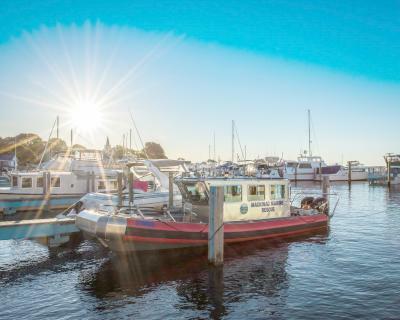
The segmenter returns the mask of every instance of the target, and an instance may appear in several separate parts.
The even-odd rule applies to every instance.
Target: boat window
[[[299,166],[300,169],[307,169],[312,168],[311,164],[309,163],[300,163]]]
[[[248,188],[248,197],[247,195],[248,201],[266,200],[265,199],[265,186],[263,185],[249,185]]]
[[[12,179],[12,186],[14,187],[18,187],[18,177],[17,176],[13,176]]]
[[[185,184],[187,195],[187,197],[190,202],[199,204],[200,203],[208,203],[208,199],[205,185],[202,183],[198,182],[198,183]]]
[[[98,181],[98,190],[104,190],[106,189],[105,182],[106,181]]]
[[[21,187],[24,188],[32,188],[32,178],[30,177],[22,177]]]
[[[271,200],[278,200],[285,199],[286,194],[285,189],[286,191],[285,185],[271,185],[270,189],[271,195]]]
[[[43,188],[43,177],[37,177],[36,182],[36,187],[39,188]]]
[[[55,188],[59,188],[60,186],[60,177],[51,177],[51,186]]]
[[[224,189],[224,201],[227,202],[238,202],[242,201],[242,187],[239,185],[235,185],[233,186],[225,186]]]

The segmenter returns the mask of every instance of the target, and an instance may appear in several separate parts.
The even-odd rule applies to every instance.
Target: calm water
[[[0,242],[0,288],[1,298],[0,319],[75,319],[79,318],[98,319],[132,318],[139,319],[196,319],[200,318],[259,319],[351,319],[355,318],[376,319],[398,319],[400,315],[400,190],[389,192],[385,187],[370,187],[366,184],[354,184],[350,191],[346,184],[331,187],[341,195],[337,211],[330,224],[330,230],[326,233],[284,242],[260,242],[232,247],[227,250],[223,269],[208,268],[204,255],[176,257],[164,256],[157,259],[151,256],[131,256],[127,258],[120,258],[101,248],[96,242],[84,241],[68,248],[51,251],[33,242],[27,241],[12,241]]]

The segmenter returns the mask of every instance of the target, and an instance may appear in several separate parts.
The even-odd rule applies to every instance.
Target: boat
[[[285,161],[283,168],[283,177],[292,181],[313,181],[316,179],[316,175],[318,170],[327,166],[326,164],[320,156],[308,156],[305,154],[299,156],[296,162],[294,161]]]
[[[182,196],[179,189],[176,185],[172,184],[172,189],[170,195],[170,179],[169,174],[173,177],[177,175],[182,175],[187,172],[186,161],[167,159],[140,159],[126,164],[125,175],[132,173],[133,179],[131,189],[128,181],[126,187],[121,191],[121,195],[97,192],[88,193],[75,203],[71,211],[63,212],[70,216],[74,216],[79,212],[83,210],[97,210],[101,209],[111,213],[120,208],[139,207],[148,210],[155,210],[162,211],[169,205],[171,195],[173,207],[179,208],[182,204]]]
[[[82,196],[89,192],[93,192],[112,193],[117,191],[117,171],[105,168],[102,162],[102,153],[96,150],[79,150],[68,153],[59,153],[36,169],[29,171],[16,170],[9,173],[10,183],[9,187],[0,188],[0,212],[6,214],[14,214],[15,212],[37,210],[44,207],[50,209],[63,209],[78,201]]]
[[[368,181],[368,168],[362,165],[358,162],[352,163],[351,168],[351,173],[349,176],[349,168],[341,165],[332,165],[318,168],[315,176],[315,181],[322,181],[323,177],[328,176],[330,181],[349,181],[349,178],[351,178],[351,181]]]
[[[83,210],[76,215],[76,226],[85,234],[96,238],[105,246],[114,251],[126,253],[140,251],[172,250],[207,246],[209,237],[208,230],[210,186],[220,186],[224,188],[223,220],[224,224],[224,243],[229,244],[266,239],[294,236],[327,229],[329,219],[328,202],[323,198],[304,197],[299,207],[293,207],[289,196],[290,188],[288,179],[279,179],[233,178],[229,179],[217,178],[196,179],[192,178],[181,178],[174,180],[181,192],[183,199],[183,205],[181,210],[175,210],[171,208],[159,212],[155,211],[146,211],[136,207],[125,207],[112,213],[102,208]]]
[[[301,153],[297,159],[297,161],[284,161],[283,168],[283,177],[292,181],[312,181],[316,179],[316,173],[319,169],[327,166],[322,157],[313,155],[311,147],[311,117],[310,110],[308,110],[308,150]]]
[[[399,185],[400,183],[400,154],[386,154],[384,157],[386,163],[388,174],[389,181],[387,182],[391,185]]]

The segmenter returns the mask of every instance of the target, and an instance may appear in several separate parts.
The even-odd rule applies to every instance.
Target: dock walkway
[[[15,240],[30,239],[45,240],[47,245],[52,246],[57,246],[69,241],[69,236],[74,233],[81,232],[75,225],[75,218],[70,218],[66,217],[61,219],[57,218],[43,219],[12,221],[6,221],[0,222],[0,240]]]

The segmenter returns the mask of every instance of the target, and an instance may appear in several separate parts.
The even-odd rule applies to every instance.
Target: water
[[[347,184],[335,185],[331,188],[340,194],[340,201],[328,232],[281,242],[258,242],[227,248],[223,270],[207,267],[205,255],[165,256],[158,258],[146,255],[121,258],[103,249],[95,242],[87,240],[70,247],[51,251],[32,241],[10,241],[0,242],[0,284],[1,300],[0,319],[79,319],[114,319],[118,318],[143,319],[197,319],[201,318],[258,319],[352,319],[356,318],[373,319],[399,319],[400,308],[400,190],[389,191],[383,187],[369,187],[367,183],[353,184],[350,192]],[[317,184],[305,188],[317,188]]]

